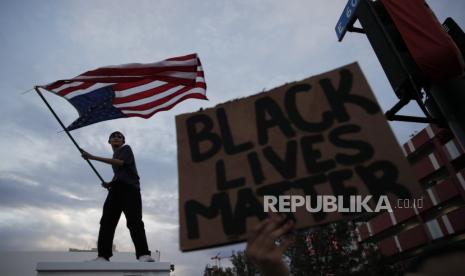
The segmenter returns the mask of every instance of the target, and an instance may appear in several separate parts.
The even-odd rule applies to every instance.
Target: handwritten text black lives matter
[[[212,162],[211,174],[215,174],[216,186],[208,205],[194,199],[186,200],[183,205],[188,239],[194,240],[200,238],[198,217],[209,219],[221,217],[222,227],[225,236],[240,236],[246,232],[246,221],[248,217],[266,218],[260,198],[264,195],[281,195],[292,189],[300,189],[305,195],[316,196],[318,185],[329,184],[333,195],[347,196],[358,194],[358,188],[353,185],[349,186],[345,183],[356,175],[376,200],[381,195],[392,194],[400,198],[411,198],[410,190],[398,182],[399,170],[390,160],[374,159],[375,149],[369,141],[350,137],[363,131],[362,126],[353,121],[347,107],[351,105],[363,110],[367,116],[373,116],[381,112],[376,102],[365,96],[353,93],[353,72],[347,68],[341,68],[339,72],[339,82],[335,84],[334,80],[323,77],[316,82],[326,99],[328,106],[317,121],[310,121],[301,114],[298,107],[299,101],[304,93],[313,93],[315,89],[310,83],[300,82],[290,86],[285,91],[281,103],[264,93],[255,99],[253,105],[255,121],[243,127],[256,127],[256,137],[250,141],[236,141],[225,109],[221,107],[215,108],[215,112],[209,114],[198,112],[188,117],[185,121],[191,161],[195,163]],[[245,177],[238,175],[231,177],[228,173],[228,156],[240,155],[253,183],[248,183]],[[279,130],[286,152],[279,154],[269,142],[269,132]],[[280,181],[270,183],[267,179],[267,171],[262,169],[265,161],[282,177]],[[329,142],[335,151],[332,157],[324,159],[318,146]],[[300,155],[307,175],[301,176],[296,173],[298,155]],[[325,221],[326,213],[312,213],[313,219],[316,223]],[[237,200],[233,206],[229,194],[232,190],[237,193]],[[221,149],[225,153],[222,158],[216,158]],[[345,150],[338,153],[338,149]]]

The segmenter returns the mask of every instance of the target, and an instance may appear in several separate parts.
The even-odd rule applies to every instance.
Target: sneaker
[[[143,255],[139,257],[138,260],[140,262],[155,262],[155,260],[149,255]]]
[[[90,262],[109,262],[109,260],[103,257],[99,257],[101,256],[94,258],[96,259],[88,260]]]

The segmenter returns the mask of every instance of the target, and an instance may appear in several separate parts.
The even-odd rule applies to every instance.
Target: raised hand
[[[266,276],[289,276],[289,270],[283,259],[283,254],[293,240],[294,220],[288,220],[286,222],[285,216],[281,216],[273,213],[271,213],[269,217],[256,226],[252,231],[247,243],[246,253],[248,258],[256,265],[260,268],[261,272]],[[281,238],[279,243],[276,241]]]

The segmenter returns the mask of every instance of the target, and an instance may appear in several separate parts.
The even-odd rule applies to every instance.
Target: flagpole
[[[81,149],[77,143],[60,119],[52,108],[39,89],[39,86],[35,86],[34,88],[37,93],[41,98],[54,116],[61,126],[71,140],[78,150],[82,153],[83,150]],[[105,182],[101,176],[91,162],[87,159],[85,159],[102,183],[104,183]]]

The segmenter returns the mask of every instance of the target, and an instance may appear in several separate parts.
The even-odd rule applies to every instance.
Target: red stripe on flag
[[[133,114],[131,113],[125,114],[129,117],[140,117],[146,119],[150,118],[152,116],[158,112],[162,111],[166,111],[169,110],[179,103],[187,99],[192,98],[205,100],[209,100],[208,99],[204,94],[198,93],[192,93],[194,94],[189,94],[185,96],[182,97],[178,100],[172,104],[157,110],[146,115],[142,114]]]
[[[60,87],[61,86],[66,83],[65,81],[61,80],[54,82],[51,84],[43,87],[47,90],[51,91],[55,89]]]
[[[113,90],[116,92],[123,90],[124,90],[147,84],[154,81],[155,80],[149,79],[144,79],[142,80],[133,82],[125,83],[118,83],[114,85],[113,86]]]
[[[58,92],[57,94],[63,97],[72,92],[77,91],[75,90],[85,89],[90,87],[96,83],[84,83],[78,86],[75,86],[64,89]]]
[[[168,83],[161,86],[151,89],[134,94],[129,96],[123,97],[118,97],[118,96],[113,100],[113,104],[118,104],[130,102],[135,101],[153,96],[160,93],[164,92],[170,89],[178,86],[178,85],[170,83]]]
[[[195,81],[192,79],[180,78],[176,77],[166,76],[151,76],[149,77],[146,76],[142,77],[104,77],[100,78],[82,79],[76,78],[72,80],[75,81],[79,81],[89,83],[128,83],[142,81],[146,79],[149,79],[153,81],[158,80],[168,82],[173,82],[180,85],[191,85]]]
[[[206,83],[202,82],[197,82],[194,87],[199,88],[207,89],[206,88]]]
[[[188,91],[192,89],[191,87],[183,87],[183,88],[179,90],[160,99],[150,102],[140,105],[129,107],[119,107],[120,110],[137,111],[141,111],[150,109],[165,103],[175,97]]]

